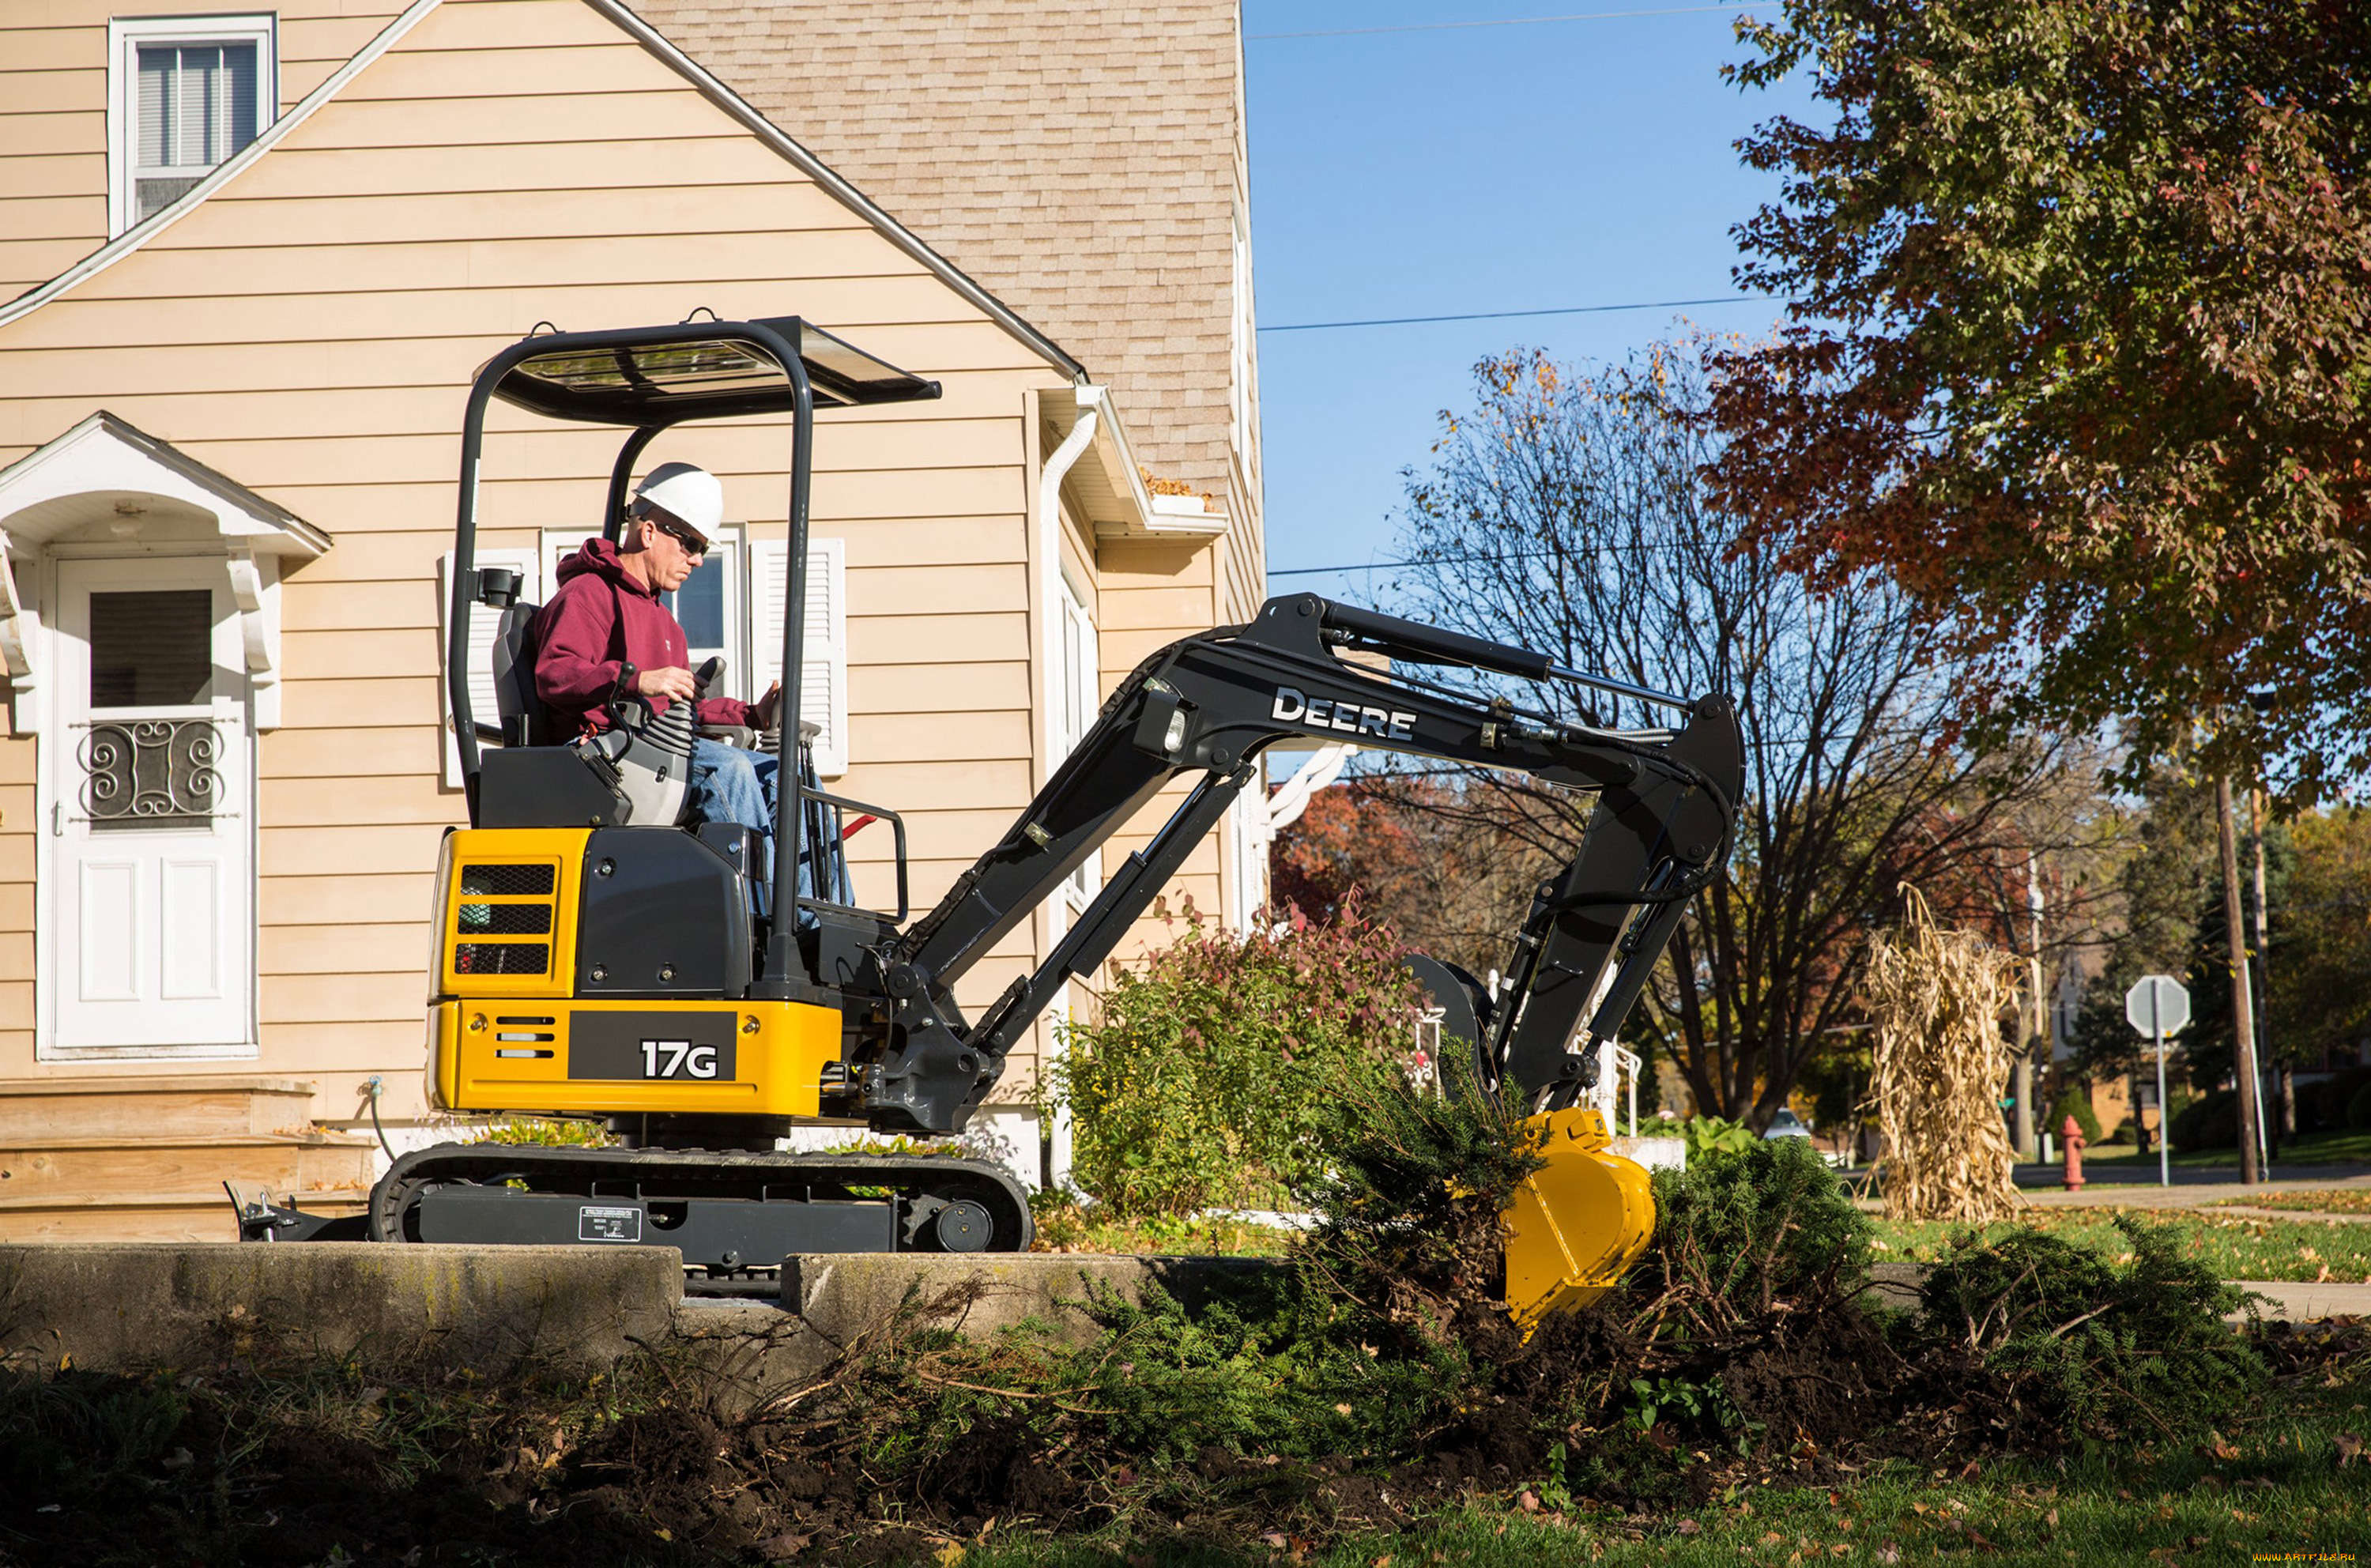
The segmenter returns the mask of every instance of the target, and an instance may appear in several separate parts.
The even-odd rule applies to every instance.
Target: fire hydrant
[[[2080,1191],[2085,1184],[2082,1172],[2081,1153],[2085,1144],[2076,1120],[2071,1114],[2065,1118],[2062,1132],[2064,1150],[2064,1186],[2066,1191]]]

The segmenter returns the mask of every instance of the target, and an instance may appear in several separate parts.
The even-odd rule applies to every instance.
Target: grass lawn
[[[980,1568],[1227,1568],[1273,1563],[1333,1568],[1595,1564],[1695,1568],[1752,1564],[1983,1562],[2007,1568],[2061,1568],[2073,1564],[2216,1565],[2261,1562],[2283,1553],[2322,1553],[2322,1562],[2354,1562],[2371,1545],[2371,1470],[2352,1457],[2365,1419],[2359,1376],[2335,1389],[2274,1394],[2222,1440],[2170,1451],[2097,1452],[2065,1467],[2014,1460],[1940,1473],[1893,1464],[1833,1487],[1769,1487],[1648,1517],[1576,1502],[1527,1514],[1518,1499],[1479,1499],[1397,1535],[1354,1537],[1320,1551],[1279,1536],[1266,1549],[1251,1551],[1097,1539],[1057,1542],[1015,1537],[942,1549],[938,1562]]]
[[[2170,1228],[2182,1234],[2184,1252],[2201,1259],[2226,1279],[2312,1282],[2323,1278],[2371,1282],[2371,1228],[2220,1216],[2209,1212],[2127,1210],[2140,1224]],[[2131,1250],[2110,1210],[2030,1208],[2016,1220],[1985,1228],[1989,1237],[2018,1224],[2029,1224],[2065,1239],[2122,1256]],[[1968,1228],[1942,1222],[1898,1222],[1878,1219],[1877,1258],[1887,1261],[1933,1262],[1947,1251],[1951,1237]]]

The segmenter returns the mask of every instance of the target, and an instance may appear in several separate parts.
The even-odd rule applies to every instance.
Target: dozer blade
[[[1648,1171],[1631,1159],[1607,1152],[1610,1140],[1602,1116],[1595,1110],[1576,1108],[1532,1116],[1522,1124],[1522,1136],[1547,1162],[1519,1187],[1505,1216],[1509,1232],[1505,1252],[1506,1297],[1511,1317],[1527,1335],[1550,1314],[1578,1309],[1605,1294],[1645,1251],[1653,1234],[1656,1216]]]

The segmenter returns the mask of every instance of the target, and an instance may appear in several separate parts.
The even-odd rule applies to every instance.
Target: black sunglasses
[[[691,531],[687,525],[654,515],[647,515],[646,519],[657,529],[674,538],[689,553],[695,556],[704,556],[709,548],[709,541]]]

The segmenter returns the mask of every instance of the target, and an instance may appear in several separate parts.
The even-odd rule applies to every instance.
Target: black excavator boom
[[[1540,655],[1304,594],[1270,600],[1251,624],[1187,637],[1148,658],[1118,686],[1088,733],[1005,836],[960,877],[943,899],[879,954],[891,1027],[877,1055],[850,1065],[862,1113],[880,1129],[955,1132],[998,1081],[1006,1054],[1069,977],[1093,973],[1257,772],[1262,752],[1284,741],[1318,739],[1515,771],[1596,795],[1579,854],[1539,890],[1505,972],[1508,980],[1477,1037],[1485,1082],[1509,1084],[1527,1105],[1567,1105],[1592,1076],[1591,1043],[1611,1037],[1635,1002],[1693,894],[1718,873],[1727,853],[1743,758],[1739,725],[1725,697],[1686,698],[1563,668]],[[1174,778],[1200,776],[1154,838],[1113,873],[1055,951],[969,1024],[953,1002],[953,984]],[[1404,671],[1427,664],[1457,666],[1534,681],[1567,681],[1677,710],[1678,728],[1625,731],[1483,700]]]

